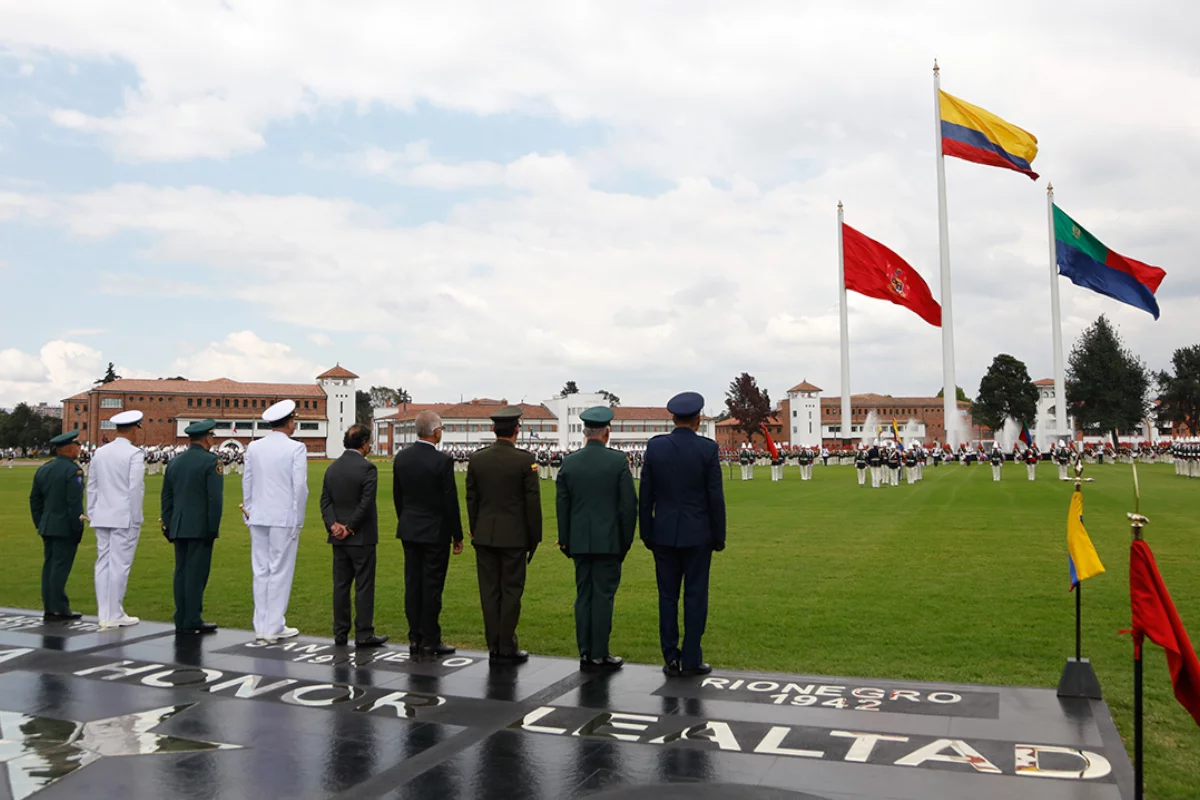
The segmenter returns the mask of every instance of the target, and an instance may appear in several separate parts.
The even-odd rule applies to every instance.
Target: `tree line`
[[[38,450],[46,445],[49,439],[62,433],[62,423],[61,419],[40,412],[24,403],[20,403],[10,412],[0,411],[0,449],[17,448],[28,452]]]

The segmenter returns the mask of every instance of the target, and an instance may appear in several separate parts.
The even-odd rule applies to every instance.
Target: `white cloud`
[[[389,352],[392,348],[391,342],[385,336],[378,334],[369,334],[360,341],[360,347],[380,353]]]
[[[46,342],[36,356],[16,349],[0,350],[0,405],[10,406],[20,402],[47,402],[53,404],[88,388],[103,374],[104,364],[100,351],[80,343],[61,340]]]
[[[325,348],[332,346],[333,342],[331,338],[327,334],[321,333],[312,333],[307,337],[309,342],[315,346]]]
[[[231,332],[223,341],[209,343],[197,352],[176,358],[171,367],[172,374],[181,374],[193,380],[206,380],[224,377],[241,381],[264,382],[288,382],[307,383],[314,382],[316,376],[328,368],[299,355],[288,344],[264,341],[252,331]]]
[[[27,62],[20,65],[18,71],[21,76],[25,77],[32,76],[36,70],[34,64]]]

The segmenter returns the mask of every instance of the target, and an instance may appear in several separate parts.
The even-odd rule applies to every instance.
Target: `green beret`
[[[491,422],[501,424],[517,422],[523,414],[523,410],[518,406],[508,406],[496,412],[490,416]]]
[[[59,447],[74,443],[79,434],[79,430],[72,430],[54,437],[48,441],[52,447]]]
[[[596,406],[587,409],[580,413],[580,418],[587,428],[603,428],[610,424],[615,415],[612,409],[606,406]]]
[[[216,426],[216,422],[212,419],[206,419],[206,420],[195,422],[185,428],[184,433],[190,437],[197,437],[211,432]]]

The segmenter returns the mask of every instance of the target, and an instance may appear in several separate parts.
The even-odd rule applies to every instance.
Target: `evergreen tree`
[[[1101,315],[1076,341],[1069,356],[1066,378],[1066,391],[1069,411],[1083,428],[1099,429],[1111,433],[1113,444],[1118,444],[1119,430],[1134,430],[1144,418],[1149,381],[1146,368],[1140,359],[1124,347],[1119,337],[1105,316]]]
[[[1006,418],[1010,417],[1018,422],[1033,426],[1037,411],[1037,390],[1030,378],[1025,364],[1011,355],[999,354],[995,358],[981,382],[971,414],[976,421],[996,431],[1002,427]]]

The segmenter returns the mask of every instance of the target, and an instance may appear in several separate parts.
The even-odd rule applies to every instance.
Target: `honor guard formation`
[[[415,420],[418,441],[395,455],[392,494],[404,556],[404,597],[410,656],[435,660],[456,652],[442,640],[439,618],[450,556],[463,553],[464,540],[455,472],[465,472],[466,534],[475,549],[479,595],[491,663],[521,663],[530,658],[517,638],[527,568],[542,541],[541,480],[555,481],[558,550],[574,562],[576,581],[575,620],[581,671],[620,670],[624,661],[609,650],[614,604],[625,559],[638,536],[653,556],[658,586],[660,641],[667,676],[708,674],[701,643],[707,621],[709,573],[713,553],[725,548],[726,524],[720,452],[716,442],[699,435],[703,396],[687,391],[668,401],[675,430],[652,438],[643,449],[620,450],[608,447],[614,411],[602,405],[581,412],[586,445],[574,452],[518,449],[522,408],[509,405],[491,416],[495,442],[472,450],[441,451],[443,424],[436,411],[422,411]],[[137,448],[144,413],[133,409],[113,415],[114,437],[95,450],[83,450],[74,430],[49,440],[51,459],[37,470],[30,495],[31,516],[43,543],[42,600],[46,620],[76,620],[65,587],[87,524],[96,534],[95,588],[101,629],[138,625],[123,604],[142,524],[146,474],[163,474],[158,527],[174,548],[175,631],[180,637],[212,633],[218,627],[204,618],[204,597],[222,519],[226,476],[240,473],[242,493],[239,509],[250,538],[254,631],[258,642],[273,643],[299,635],[286,619],[309,492],[307,448],[294,438],[296,402],[284,399],[260,414],[271,431],[240,451],[216,448],[215,420],[196,421],[186,428],[187,447]],[[378,527],[376,466],[370,461],[371,429],[354,424],[343,435],[344,453],[324,472],[320,500],[321,517],[333,555],[333,626],[335,646],[380,647],[389,639],[374,632],[374,600]],[[787,457],[798,458],[809,479],[815,453],[777,452],[773,469],[781,473]]]

